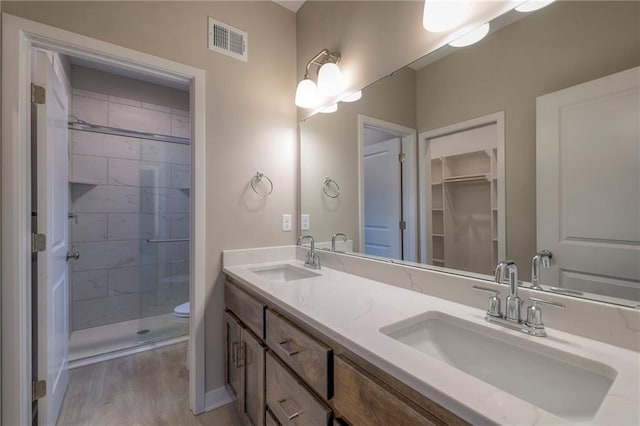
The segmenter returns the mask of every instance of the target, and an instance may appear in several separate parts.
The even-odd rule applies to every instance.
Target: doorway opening
[[[36,417],[53,424],[63,395],[73,333],[85,331],[93,337],[77,347],[95,349],[97,341],[110,343],[93,354],[76,350],[77,360],[96,361],[96,356],[111,357],[120,350],[136,351],[189,338],[189,407],[194,414],[204,411],[204,200],[204,71],[13,16],[3,15],[3,114],[2,151],[3,188],[2,231],[2,348],[2,418],[8,424],[31,424]],[[108,91],[104,82],[95,88],[83,87],[73,72],[82,67],[113,79],[134,80],[133,86],[153,85],[182,93],[181,106]],[[178,321],[173,308],[188,301],[193,301]],[[33,406],[32,389],[46,390]],[[130,341],[124,343],[116,331],[125,330]]]

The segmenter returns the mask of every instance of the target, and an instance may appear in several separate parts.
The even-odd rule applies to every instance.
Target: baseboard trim
[[[210,411],[231,403],[234,402],[232,398],[229,394],[224,386],[213,390],[206,393],[205,398],[205,411]]]
[[[71,361],[69,361],[68,366],[69,370],[93,364],[118,358],[146,351],[183,342],[189,340],[189,335],[179,337],[142,345],[120,350],[110,352],[94,356]]]

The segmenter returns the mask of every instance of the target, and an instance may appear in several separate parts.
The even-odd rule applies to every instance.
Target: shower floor
[[[188,336],[183,329],[176,324],[173,313],[161,315],[85,329],[72,332],[69,341],[69,363],[71,368],[102,361],[133,353],[132,349],[146,347],[150,349],[163,346],[181,341],[187,340]]]

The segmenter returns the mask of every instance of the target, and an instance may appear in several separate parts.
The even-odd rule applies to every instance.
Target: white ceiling
[[[276,1],[274,0],[274,2],[290,10],[295,13],[296,13],[303,4],[305,0],[292,0]]]

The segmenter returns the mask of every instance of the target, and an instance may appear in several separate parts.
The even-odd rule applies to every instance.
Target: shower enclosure
[[[188,337],[188,319],[179,320],[173,315],[174,308],[189,300],[190,194],[190,165],[189,112],[74,89],[73,96],[73,115],[70,119],[70,233],[72,248],[81,255],[71,266],[70,330],[69,358],[72,363],[162,341],[171,342]],[[99,116],[103,109],[107,117]]]

